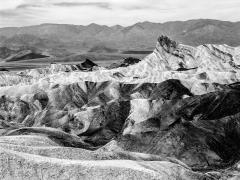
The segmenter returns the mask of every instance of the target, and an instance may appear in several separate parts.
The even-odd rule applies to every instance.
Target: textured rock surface
[[[107,67],[108,69],[112,69],[122,67],[127,67],[127,66],[135,64],[141,61],[141,60],[136,58],[130,57],[123,60],[123,61],[118,63],[114,63]]]
[[[97,151],[93,152],[81,149],[68,148],[60,147],[45,137],[39,136],[21,136],[16,137],[0,137],[1,144],[0,153],[0,170],[1,168],[0,178],[4,180],[7,179],[73,179],[180,179],[203,179],[209,177],[203,174],[194,172],[180,164],[170,162],[159,157],[155,157],[159,161],[151,161],[150,155],[136,153],[122,152],[105,152]],[[145,161],[141,161],[141,157],[146,159]],[[17,141],[20,137],[21,141]]]
[[[178,79],[189,89],[195,94],[201,94],[215,90],[212,87],[212,83],[227,84],[238,82],[240,76],[239,73],[240,58],[239,47],[234,48],[226,45],[202,45],[197,47],[193,47],[177,44],[176,48],[172,48],[171,51],[166,50],[166,46],[158,42],[154,52],[138,63],[127,67],[121,67],[109,70],[101,69],[91,72],[72,72],[73,70],[79,68],[70,67],[59,65],[53,65],[49,68],[41,70],[30,70],[20,73],[1,73],[1,86],[29,84],[42,84],[43,82],[46,84],[70,84],[75,82],[86,81],[98,82],[101,81],[115,81],[127,83],[158,83],[168,79]],[[182,67],[185,71],[179,71]],[[73,73],[68,73],[70,71]]]
[[[62,65],[54,64],[48,68],[29,70],[18,72],[1,72],[0,105],[0,158],[1,179],[126,179],[226,179],[235,176],[240,158],[240,123],[239,52],[237,48],[233,48],[223,45],[206,45],[195,48],[179,44],[162,35],[158,41],[155,51],[137,64],[111,69],[93,69],[92,63],[86,62],[85,70],[94,70],[90,72],[83,72],[79,65]]]

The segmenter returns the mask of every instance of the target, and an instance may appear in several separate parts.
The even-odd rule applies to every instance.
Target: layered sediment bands
[[[228,84],[238,82],[240,77],[239,72],[240,58],[239,47],[234,48],[226,45],[203,45],[196,47],[192,47],[176,43],[174,48],[167,47],[175,42],[170,40],[167,41],[163,39],[158,42],[154,51],[140,62],[129,66],[116,68],[109,70],[101,68],[88,72],[82,72],[82,69],[75,65],[61,65],[53,64],[47,68],[23,71],[22,73],[15,73],[11,72],[7,73],[3,72],[0,77],[2,79],[1,86],[5,86],[29,84],[49,83],[50,87],[53,83],[58,84],[70,84],[82,81],[102,82],[103,81],[114,81],[128,83],[158,83],[170,79],[178,79],[189,89],[195,94],[202,94],[215,90],[211,88],[206,88],[205,84],[211,87],[212,83]],[[179,69],[184,69],[184,71],[179,71]]]
[[[175,179],[179,178],[191,180],[205,178],[211,178],[208,176],[201,173],[194,172],[189,169],[188,168],[160,157],[154,157],[154,159],[158,159],[158,161],[148,161],[145,157],[149,158],[151,155],[132,153],[126,152],[124,156],[124,152],[119,153],[117,152],[91,152],[81,149],[63,148],[55,145],[46,138],[33,136],[21,136],[21,142],[17,142],[18,137],[14,137],[1,139],[1,141],[11,141],[13,145],[6,145],[9,143],[0,143],[6,146],[0,149],[1,159],[0,167],[2,168],[1,179],[18,179],[22,178],[29,179],[54,179],[67,178],[77,179],[81,178],[86,179],[157,179],[165,179],[170,178]],[[28,145],[30,141],[32,144],[28,146],[22,146],[24,139]],[[42,142],[36,145],[35,141]],[[135,161],[140,159],[144,159],[144,161]],[[6,163],[10,165],[6,167]]]
[[[108,82],[103,82],[99,83],[91,82],[85,81],[87,82],[76,83],[68,85],[63,85],[58,87],[52,88],[49,92],[49,96],[50,100],[52,103],[52,105],[59,109],[63,109],[64,107],[70,103],[74,106],[78,108],[80,108],[84,105],[92,106],[97,105],[104,104],[114,98],[114,93],[113,95],[110,91],[112,82],[106,81]]]
[[[198,95],[184,99],[171,106],[170,113],[166,108],[165,112],[167,117],[170,114],[175,117],[177,118],[180,117],[187,121],[198,120],[214,120],[228,116],[236,114],[240,111],[240,101],[239,103],[240,95],[240,91],[236,90],[221,90],[223,91],[218,91],[202,95]]]
[[[84,140],[87,142],[94,145],[95,146],[104,145],[110,141],[110,140],[119,136],[121,136],[121,132],[122,132],[125,121],[129,113],[130,109],[130,102],[128,101],[122,101],[118,102],[115,102],[108,104],[105,108],[101,109],[100,108],[101,114],[95,114],[93,115],[98,115],[97,119],[93,119],[88,130],[84,133],[80,135],[87,136],[89,136]],[[96,124],[99,123],[101,124]]]
[[[240,107],[239,71],[238,66],[240,57],[237,48],[233,48],[223,45],[207,45],[194,48],[176,43],[165,37],[161,37],[154,52],[141,61],[132,65],[111,69],[94,70],[90,72],[82,72],[81,68],[65,70],[67,66],[53,65],[49,68],[42,69],[28,70],[21,72],[6,72],[1,74],[2,82],[0,92],[0,156],[1,179],[38,179],[41,175],[41,179],[61,179],[58,177],[81,179],[104,179],[170,179],[218,179],[226,175],[235,176],[230,169],[221,170],[227,167],[233,168],[238,167],[240,143],[239,121]],[[212,169],[220,171],[204,173]],[[6,168],[3,164],[8,164]],[[197,170],[202,172],[192,172]]]
[[[204,138],[204,131],[198,132],[193,128],[186,128],[180,124],[176,125],[168,131],[160,131],[152,128],[152,130],[144,132],[146,129],[146,124],[141,123],[137,126],[138,130],[142,129],[142,133],[141,131],[136,132],[132,131],[133,133],[130,137],[126,136],[121,139],[118,143],[119,147],[127,151],[133,151],[158,155],[165,157],[172,157],[176,158],[193,168],[199,167],[197,168],[204,167],[210,167],[221,162],[221,159],[216,152],[210,150],[208,144],[202,142],[200,138]],[[151,123],[155,128],[157,124]],[[150,124],[148,121],[148,125]]]
[[[129,115],[124,108],[131,109],[127,103],[130,104],[130,100],[139,98],[156,99],[170,99],[168,98],[178,99],[185,95],[193,95],[177,80],[168,80],[168,81],[161,83],[124,84],[110,81],[97,83],[91,82],[84,82],[65,85],[56,85],[45,91],[43,89],[39,90],[33,89],[28,86],[24,87],[29,91],[18,91],[16,97],[4,95],[2,98],[1,103],[3,108],[1,112],[4,120],[12,121],[22,123],[28,126],[45,126],[57,128],[60,128],[66,131],[70,131],[71,130],[69,122],[76,115],[78,117],[82,116],[88,119],[94,119],[99,123],[101,122],[100,117],[111,119],[116,119],[116,122],[118,122],[119,115],[114,116],[111,112],[119,111],[119,114],[124,113],[125,117]],[[78,122],[72,121],[78,128],[87,122]],[[14,92],[6,91],[11,93],[14,96]],[[114,107],[121,109],[115,109],[111,110]],[[121,104],[124,104],[123,109]]]
[[[228,125],[232,129],[231,123],[227,122],[218,123],[229,117],[229,119],[234,119],[233,123],[237,123],[237,117],[231,116],[239,112],[239,91],[235,89],[227,89],[201,95],[194,95],[177,80],[170,80],[157,84],[146,83],[140,84],[127,84],[112,82],[95,83],[91,82],[77,83],[66,85],[59,85],[44,93],[42,92],[34,94],[29,103],[18,99],[12,99],[2,96],[2,107],[6,109],[2,115],[4,121],[20,123],[22,126],[15,126],[11,124],[5,130],[4,134],[9,134],[35,133],[44,134],[61,144],[66,146],[90,149],[94,149],[106,144],[113,139],[117,139],[119,148],[129,151],[134,151],[159,155],[166,157],[174,157],[193,167],[209,166],[217,164],[221,161],[226,162],[234,157],[237,159],[236,155],[230,156],[229,152],[233,149],[236,150],[238,145],[234,142],[238,140],[238,136],[234,131],[232,132],[235,136],[229,133]],[[73,138],[77,135],[82,138],[80,142],[88,144],[87,146],[79,144],[78,140]],[[221,148],[225,153],[228,158],[224,157],[217,149]],[[39,102],[40,107],[34,109],[29,107],[34,106]],[[20,128],[20,129],[9,133],[7,131]],[[183,99],[183,95],[192,96]],[[50,129],[41,128],[44,126],[51,127]],[[52,128],[56,128],[60,130],[58,133]],[[24,128],[24,126],[31,126],[34,128]],[[64,133],[70,134],[66,139]],[[229,141],[228,146],[224,145],[227,140]],[[18,119],[25,117],[25,119]]]
[[[160,102],[157,104],[151,104],[151,106],[146,106],[149,102],[144,103],[143,109],[139,108],[134,108],[123,134],[126,135],[118,142],[118,146],[129,151],[135,151],[144,153],[159,154],[177,158],[189,165],[198,167],[205,166],[210,166],[221,167],[225,164],[231,163],[239,160],[239,132],[238,128],[239,120],[239,91],[233,90],[224,90],[199,96],[195,96],[183,99],[176,102],[175,100],[168,101],[164,103]],[[141,115],[142,109],[146,110],[143,113],[145,117]],[[222,160],[223,164],[219,163]]]

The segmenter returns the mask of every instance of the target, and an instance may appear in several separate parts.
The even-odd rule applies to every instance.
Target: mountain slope
[[[237,23],[216,20],[202,19],[197,20],[181,21],[160,23],[143,22],[135,24],[129,27],[115,26],[110,27],[96,24],[91,24],[87,26],[59,24],[45,24],[33,26],[17,28],[13,27],[9,28],[0,28],[0,45],[8,47],[25,45],[26,46],[31,46],[43,49],[53,49],[56,51],[60,51],[64,49],[72,52],[87,51],[100,44],[106,47],[110,47],[114,49],[127,50],[148,50],[154,47],[154,40],[161,34],[166,35],[177,41],[187,45],[197,46],[203,44],[227,44],[232,46],[236,46],[240,45],[240,22],[235,22]]]

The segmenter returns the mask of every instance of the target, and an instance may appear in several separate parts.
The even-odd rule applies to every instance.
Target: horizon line
[[[110,28],[116,26],[120,26],[124,28],[133,26],[140,23],[144,23],[161,24],[177,22],[186,22],[190,21],[205,20],[219,21],[224,22],[236,23],[240,23],[240,21],[230,21],[217,19],[203,18],[199,18],[197,19],[180,20],[175,20],[160,22],[156,22],[145,20],[147,21],[140,21],[130,25],[126,26],[121,25],[119,24],[111,25],[111,26],[104,24],[98,24],[93,22],[85,25],[79,24],[68,24],[62,23],[64,24],[58,23],[44,23],[31,25],[21,26],[12,26],[0,27],[0,29],[9,28],[18,28],[31,27],[45,25],[65,25],[80,26],[84,26],[86,27],[92,25],[105,26]]]

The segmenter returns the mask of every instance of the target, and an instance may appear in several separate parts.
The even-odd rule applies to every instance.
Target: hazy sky
[[[76,24],[80,24],[84,25],[94,23],[109,25],[114,25],[118,24],[123,25],[130,25],[135,23],[144,21],[161,22],[179,20],[184,20],[202,18],[218,19],[223,20],[240,21],[240,0],[0,0],[0,27],[19,26],[24,26],[45,23]]]

